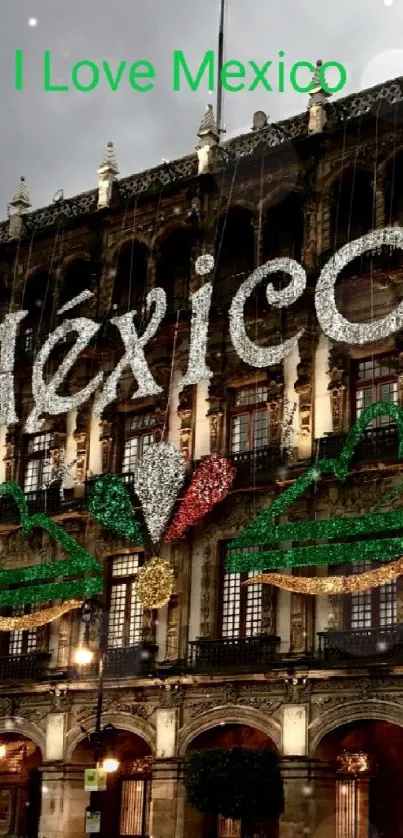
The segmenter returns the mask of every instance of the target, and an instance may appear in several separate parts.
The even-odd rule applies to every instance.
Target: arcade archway
[[[31,739],[15,732],[0,733],[0,836],[14,835],[29,838],[37,838],[41,807],[41,777],[39,769],[42,761],[42,755],[40,749]]]
[[[145,838],[149,837],[150,816],[152,756],[150,746],[139,736],[126,730],[117,730],[114,742],[115,753],[119,763],[118,771],[107,775],[107,789],[97,793],[97,805],[101,814],[101,824],[99,838]],[[94,767],[94,750],[88,737],[79,742],[75,748],[72,757],[72,766],[79,768],[82,773],[82,787],[85,768]],[[82,833],[84,836],[85,809],[90,803],[89,793],[83,797],[83,804],[80,816],[82,824]],[[78,833],[76,824],[74,834]]]
[[[267,747],[277,750],[273,741],[265,732],[245,724],[237,723],[221,723],[220,725],[209,728],[198,735],[187,746],[186,756],[193,751],[214,748],[231,748],[238,747],[256,749]],[[218,820],[208,815],[203,815],[194,809],[190,802],[185,802],[184,834],[193,838],[243,838],[242,826],[239,821],[219,817]],[[278,838],[280,824],[276,823],[257,825],[255,838]]]
[[[345,724],[327,733],[318,744],[315,758],[331,767],[335,781],[333,838],[403,838],[403,796],[401,790],[401,779],[403,768],[403,727],[381,720],[367,720],[363,719]]]

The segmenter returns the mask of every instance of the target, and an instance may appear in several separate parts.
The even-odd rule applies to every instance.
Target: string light
[[[144,539],[132,505],[127,487],[117,475],[106,474],[97,479],[89,494],[88,508],[90,513],[99,523],[123,536],[138,546],[144,546]]]
[[[205,458],[195,471],[191,484],[184,497],[179,510],[172,523],[165,540],[169,542],[179,538],[189,526],[199,520],[212,509],[214,505],[225,498],[233,482],[236,472],[230,461],[220,454],[214,454]]]
[[[36,628],[50,623],[73,610],[77,609],[82,605],[82,600],[72,600],[62,604],[42,609],[31,614],[11,617],[0,617],[0,631],[6,632],[11,631],[22,631]]]
[[[288,305],[295,301],[305,288],[306,282],[306,274],[304,270],[295,260],[280,258],[267,263],[257,268],[242,284],[238,290],[232,302],[229,315],[229,325],[231,338],[234,348],[238,355],[244,362],[253,367],[261,368],[278,364],[295,349],[305,330],[300,330],[295,336],[274,347],[262,347],[255,344],[247,337],[244,319],[244,307],[247,299],[257,286],[267,275],[281,271],[285,271],[291,275],[292,283],[280,292],[276,292],[272,284],[267,285],[266,295],[269,302],[277,308]]]
[[[186,461],[177,448],[171,444],[160,442],[148,445],[143,454],[142,458],[136,463],[134,481],[136,493],[141,503],[145,521],[153,543],[156,544],[168,520],[179,492],[185,480],[186,468]]]
[[[399,227],[387,227],[381,230],[375,230],[343,246],[329,261],[323,269],[316,285],[315,302],[316,311],[319,323],[326,335],[338,343],[354,344],[359,346],[381,340],[389,337],[403,328],[403,303],[399,304],[390,314],[368,323],[353,323],[345,319],[338,311],[335,299],[335,284],[341,270],[354,259],[366,252],[375,250],[383,246],[387,246],[403,250],[403,229]]]
[[[333,576],[316,578],[296,577],[278,573],[269,573],[256,576],[241,584],[245,585],[268,584],[286,591],[302,594],[317,595],[330,595],[349,594],[361,592],[390,583],[403,573],[403,557],[399,560],[377,569],[349,576]]]
[[[152,610],[161,608],[168,602],[172,594],[174,582],[174,572],[168,561],[157,557],[153,557],[139,570],[137,578],[137,589],[138,597],[144,608]]]
[[[279,537],[290,540],[298,541],[311,538],[338,537],[338,526],[343,535],[354,534],[346,532],[349,525],[346,521],[341,522],[336,519],[333,523],[320,521],[292,523],[282,527],[274,525],[274,520],[278,515],[283,514],[287,508],[324,474],[330,474],[342,482],[347,477],[352,457],[367,425],[380,416],[388,416],[397,423],[399,434],[399,445],[398,456],[400,460],[403,456],[403,410],[396,405],[378,401],[365,410],[350,431],[343,449],[338,458],[319,460],[314,467],[310,467],[265,510],[231,542],[230,549],[275,543]],[[249,570],[261,569],[255,563],[260,561],[258,552],[249,555],[249,563],[243,567]],[[230,554],[227,564],[227,571],[237,572],[237,563],[232,564],[232,558]],[[375,526],[379,527],[380,521],[374,517],[368,516],[368,527]],[[288,561],[290,565],[292,553],[288,550]],[[330,548],[326,545],[321,545],[324,552]],[[362,522],[359,526],[364,527],[363,519],[357,519]],[[394,520],[386,517],[386,522]],[[267,563],[265,569],[269,569]]]

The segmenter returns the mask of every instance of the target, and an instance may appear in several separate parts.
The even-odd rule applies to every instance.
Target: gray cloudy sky
[[[219,0],[68,0],[1,0],[0,56],[1,124],[0,155],[0,218],[6,217],[6,208],[21,174],[25,175],[34,209],[50,203],[55,192],[62,188],[68,197],[96,185],[96,172],[108,140],[115,142],[121,177],[161,163],[161,158],[174,159],[194,150],[197,129],[206,103],[212,99],[204,85],[195,93],[184,88],[179,94],[172,91],[172,51],[181,48],[195,71],[205,51],[216,47]],[[233,0],[227,0],[226,59],[276,61],[278,50],[285,50],[288,68],[297,60],[338,60],[346,66],[349,79],[343,93],[349,93],[403,73],[403,0]],[[112,68],[121,61],[149,60],[155,65],[157,74],[155,90],[141,94],[131,90],[126,74],[118,92],[111,92],[104,83],[88,94],[73,91],[56,93],[43,91],[43,51],[52,51],[55,83],[68,83],[71,66],[80,59],[109,60]],[[265,93],[261,86],[255,92],[225,93],[225,115],[228,137],[249,129],[254,110],[264,109],[274,121],[305,110],[308,96],[289,90],[283,94]],[[14,54],[16,49],[24,49],[26,70],[25,90],[16,92],[14,82]],[[28,26],[28,19],[37,18],[37,27]]]

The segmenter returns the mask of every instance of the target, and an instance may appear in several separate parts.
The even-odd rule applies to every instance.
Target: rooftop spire
[[[113,142],[109,142],[100,165],[100,171],[102,168],[103,171],[108,170],[112,174],[118,175],[119,171]]]
[[[214,159],[213,157],[214,149],[219,144],[219,133],[213,110],[213,106],[210,104],[206,106],[206,110],[198,131],[199,142],[196,147],[199,162],[198,167],[198,174],[203,174],[212,171]]]
[[[12,199],[10,202],[9,206],[13,209],[15,213],[20,215],[26,213],[31,206],[30,196],[25,182],[25,178],[21,175],[20,181],[15,191]]]
[[[323,87],[320,78],[320,69],[324,63],[321,60],[317,60],[316,67],[312,80],[314,86],[310,92],[308,104],[309,117],[308,134],[321,133],[327,120],[326,115],[326,104],[327,100],[331,94]]]
[[[109,206],[112,198],[113,184],[116,182],[119,171],[113,143],[109,142],[97,173],[98,175],[98,208],[104,208]]]

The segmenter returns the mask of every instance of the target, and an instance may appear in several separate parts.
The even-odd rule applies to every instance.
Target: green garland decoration
[[[59,581],[44,585],[25,585],[15,590],[0,590],[0,607],[15,606],[48,601],[54,599],[67,599],[84,597],[102,593],[103,587],[102,567],[95,557],[90,554],[71,536],[64,529],[42,513],[30,516],[26,498],[22,489],[14,482],[8,481],[0,485],[0,496],[11,495],[20,513],[22,533],[27,536],[36,526],[48,533],[69,555],[68,559],[20,568],[0,570],[0,586],[8,587],[20,583],[34,583],[40,580],[58,579]],[[62,577],[83,575],[91,572],[91,578],[60,581]]]
[[[247,527],[228,545],[231,551],[241,548],[269,545],[282,540],[296,542],[353,536],[363,536],[372,533],[397,529],[401,526],[401,514],[399,510],[384,515],[377,513],[351,519],[298,522],[275,526],[274,520],[278,515],[283,514],[287,508],[324,474],[332,475],[342,482],[346,479],[353,455],[367,425],[377,417],[387,415],[397,423],[399,434],[398,458],[403,459],[403,410],[395,405],[384,402],[379,402],[368,407],[350,431],[343,449],[338,458],[324,458],[308,469]],[[306,565],[335,563],[353,561],[363,557],[365,550],[371,550],[361,541],[360,550],[353,551],[351,542],[338,545],[321,544],[313,547],[245,553],[232,553],[227,557],[226,572],[235,572],[276,569]],[[400,539],[400,550],[396,553],[398,539],[383,539],[377,542],[372,557],[381,550],[382,555],[389,558],[400,555],[403,549],[403,543]]]
[[[144,546],[144,539],[132,505],[126,485],[118,476],[111,474],[105,474],[96,480],[89,497],[88,508],[92,517],[104,526],[123,536],[138,546]]]
[[[284,811],[284,792],[278,756],[274,750],[267,747],[258,749],[234,748],[220,748],[206,749],[192,752],[186,760],[184,770],[184,782],[189,802],[201,812],[244,821],[242,825],[277,820]]]

